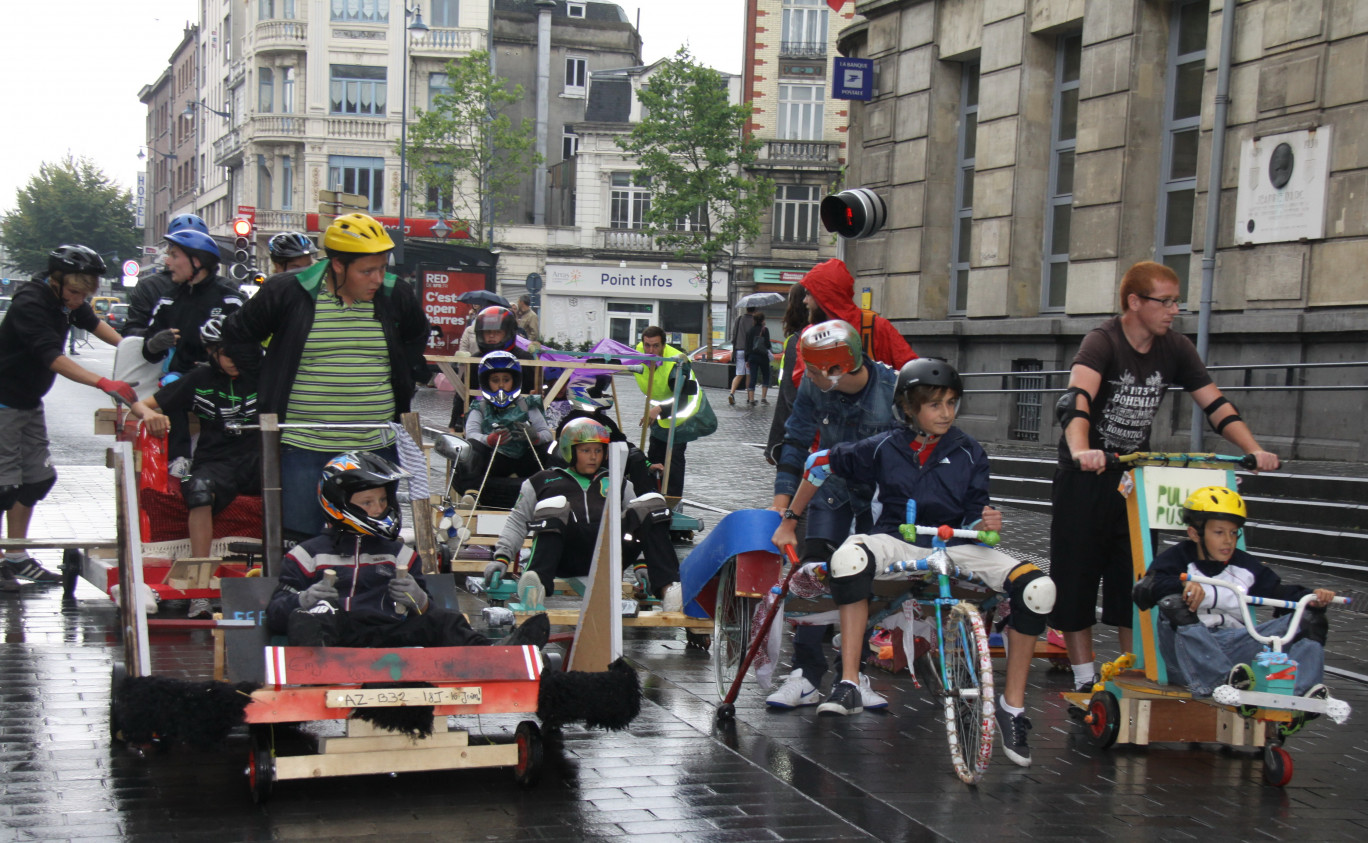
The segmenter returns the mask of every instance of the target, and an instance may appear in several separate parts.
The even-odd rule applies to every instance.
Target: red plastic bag
[[[141,462],[138,485],[140,499],[142,489],[151,489],[164,493],[169,493],[170,487],[167,459],[167,438],[163,436],[153,436],[145,425],[139,425],[135,447],[141,454]],[[142,542],[150,541],[152,530],[149,513],[145,507],[139,506],[139,525]]]

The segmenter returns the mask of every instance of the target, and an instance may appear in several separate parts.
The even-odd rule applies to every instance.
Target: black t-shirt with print
[[[1176,384],[1191,393],[1213,382],[1190,339],[1174,331],[1155,337],[1149,351],[1141,354],[1130,345],[1123,332],[1119,317],[1112,317],[1086,335],[1072,365],[1083,365],[1101,374],[1101,385],[1092,402],[1089,448],[1124,454],[1147,450],[1153,421],[1168,387]],[[1073,468],[1072,455],[1062,435],[1059,444],[1059,465]]]

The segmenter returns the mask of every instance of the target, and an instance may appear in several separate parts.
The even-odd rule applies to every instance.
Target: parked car
[[[102,318],[117,332],[122,335],[126,327],[128,317],[129,305],[125,303],[117,303],[109,306],[109,308]]]
[[[709,362],[725,364],[731,364],[733,355],[731,346],[714,345],[711,349],[711,353],[705,357],[703,346],[688,355],[692,362]],[[781,361],[783,349],[783,342],[772,340],[770,344],[772,363],[772,367],[777,367]]]

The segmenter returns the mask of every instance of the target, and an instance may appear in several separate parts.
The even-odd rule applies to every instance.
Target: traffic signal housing
[[[886,219],[886,206],[882,198],[869,188],[855,188],[822,198],[819,208],[821,222],[828,231],[849,239],[862,239],[872,236],[882,228]]]
[[[247,279],[249,272],[249,263],[252,257],[251,243],[252,223],[248,218],[237,218],[232,222],[232,227],[235,238],[234,245],[233,265],[230,271],[233,278],[238,281],[243,281]]]

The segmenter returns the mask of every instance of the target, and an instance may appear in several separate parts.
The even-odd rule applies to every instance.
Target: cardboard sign
[[[1218,470],[1156,466],[1144,468],[1145,500],[1150,529],[1175,530],[1186,530],[1182,517],[1182,503],[1193,491],[1206,486],[1225,486],[1226,472]]]

